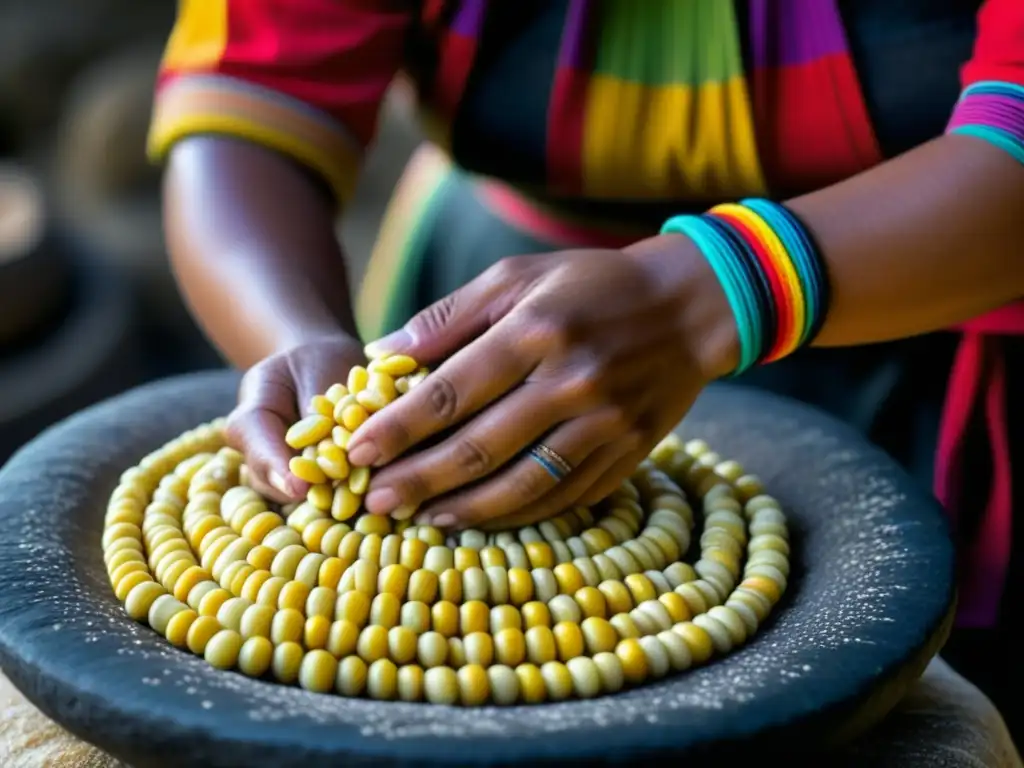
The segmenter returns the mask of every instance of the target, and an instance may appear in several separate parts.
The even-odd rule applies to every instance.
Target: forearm
[[[339,333],[356,334],[343,258],[334,229],[333,205],[326,194],[293,163],[255,145],[220,138],[190,138],[172,151],[165,179],[165,225],[172,264],[181,289],[204,331],[230,362],[244,368],[273,353],[322,336]]]
[[[793,200],[786,205],[811,229],[827,265],[832,291],[830,310],[815,344],[823,346],[855,345],[906,337],[945,328],[1024,297],[1024,168],[1003,151],[971,137],[947,135],[852,179]]]

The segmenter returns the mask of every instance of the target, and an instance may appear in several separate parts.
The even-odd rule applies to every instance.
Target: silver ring
[[[561,481],[573,471],[573,466],[563,457],[555,451],[542,443],[538,443],[530,449],[529,454],[531,458],[539,464],[557,481]]]

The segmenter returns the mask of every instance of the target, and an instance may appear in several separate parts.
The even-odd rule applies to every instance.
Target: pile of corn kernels
[[[305,503],[278,508],[246,485],[243,455],[224,445],[222,420],[204,425],[173,440],[124,473],[109,503],[102,542],[111,584],[129,616],[219,668],[323,693],[450,705],[521,704],[605,695],[702,664],[749,641],[785,592],[789,571],[789,536],[781,506],[735,461],[723,460],[702,441],[666,437],[617,491],[595,508],[573,508],[538,525],[492,534],[469,529],[453,535],[403,519],[365,514],[361,509],[370,471],[348,466],[345,450],[352,433],[363,421],[430,375],[408,357],[380,357],[312,400],[308,416],[290,430],[286,440],[297,452],[290,470],[313,485]],[[698,513],[703,524],[695,557],[687,562]]]

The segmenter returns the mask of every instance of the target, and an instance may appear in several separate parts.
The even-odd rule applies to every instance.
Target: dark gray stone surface
[[[558,762],[586,758],[603,764],[714,756],[713,765],[737,758],[763,759],[773,750],[793,754],[845,740],[886,712],[914,681],[944,638],[952,600],[952,550],[942,513],[890,460],[831,419],[798,405],[746,390],[714,386],[702,397],[682,428],[760,475],[789,512],[796,550],[791,586],[775,617],[747,647],[708,666],[613,697],[532,707],[459,709],[320,696],[215,670],[125,617],[108,585],[99,548],[105,501],[123,470],[176,434],[229,410],[237,381],[231,373],[213,373],[156,383],[89,410],[40,436],[0,471],[0,665],[16,685],[46,713],[78,734],[137,766],[284,766],[316,764],[466,765]]]

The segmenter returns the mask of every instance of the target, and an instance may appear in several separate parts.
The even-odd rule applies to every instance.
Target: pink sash
[[[960,601],[957,624],[962,627],[993,627],[997,621],[1011,554],[1013,498],[1011,458],[1006,409],[1007,400],[1005,364],[999,336],[1024,335],[1024,302],[1018,302],[975,319],[958,327],[963,334],[951,371],[937,448],[935,467],[934,492],[949,512],[955,530],[962,505],[962,474],[964,442],[972,416],[981,409],[984,414],[992,467],[991,489],[976,541],[961,553],[962,574],[959,585]]]

